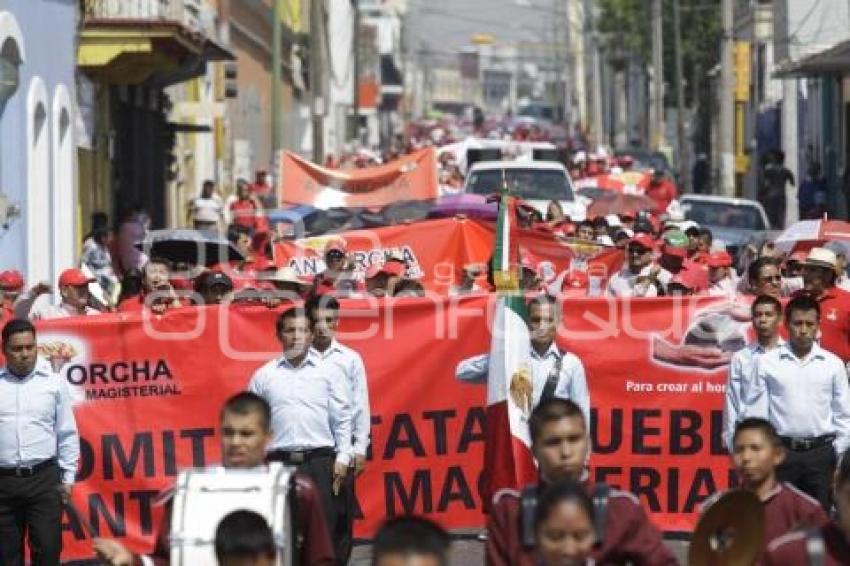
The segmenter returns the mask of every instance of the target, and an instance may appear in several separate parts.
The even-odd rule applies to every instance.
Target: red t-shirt
[[[254,202],[248,199],[234,201],[230,206],[233,220],[232,223],[250,229],[254,229],[255,225],[255,220],[256,206]]]

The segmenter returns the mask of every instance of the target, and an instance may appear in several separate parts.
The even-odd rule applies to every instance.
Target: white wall
[[[51,193],[52,225],[50,229],[52,233],[52,279],[57,279],[61,270],[74,265],[75,248],[74,244],[76,233],[75,227],[77,215],[76,181],[77,177],[74,164],[75,142],[74,144],[73,108],[68,89],[63,85],[59,85],[54,93],[51,116],[51,132],[53,163],[53,189]],[[40,227],[47,229],[43,222]]]
[[[49,122],[47,92],[42,78],[36,77],[31,80],[28,91],[26,111],[27,151],[27,200],[26,204],[27,234],[27,276],[30,281],[50,281],[52,277],[51,230],[50,199],[50,175]]]

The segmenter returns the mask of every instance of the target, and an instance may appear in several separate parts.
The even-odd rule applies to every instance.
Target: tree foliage
[[[678,0],[680,4],[683,66],[687,100],[693,100],[694,94],[693,73],[696,68],[700,73],[702,80],[707,72],[714,68],[720,61],[721,24],[719,0]],[[597,0],[599,15],[597,26],[605,41],[608,53],[627,53],[636,55],[645,62],[651,62],[652,29],[651,14],[651,0]],[[668,103],[672,103],[675,92],[675,76],[673,8],[675,0],[662,0],[664,78],[667,88]]]

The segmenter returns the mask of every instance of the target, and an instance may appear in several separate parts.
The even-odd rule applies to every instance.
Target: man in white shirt
[[[610,278],[606,291],[607,295],[617,297],[657,297],[657,289],[651,277],[654,242],[648,234],[638,234],[626,244],[626,265]]]
[[[36,331],[30,321],[14,318],[4,326],[2,332],[2,349],[7,365],[0,370],[0,564],[17,565],[24,564],[24,535],[28,539],[31,563],[39,565],[59,564],[61,551],[61,503],[68,500],[75,478],[80,452],[79,439],[67,384],[64,379],[53,372],[49,363],[37,357]]]
[[[60,275],[58,285],[61,299],[61,303],[57,305],[46,303],[33,305],[35,300],[40,294],[49,292],[49,286],[40,286],[35,289],[36,293],[32,293],[28,298],[20,301],[15,310],[17,316],[24,317],[28,315],[31,320],[43,320],[100,314],[101,312],[89,306],[90,295],[88,285],[96,280],[86,275],[79,269],[73,268],[64,270]]]
[[[844,363],[834,354],[822,348],[816,342],[820,321],[820,306],[816,300],[807,295],[800,295],[790,300],[785,311],[785,322],[789,337],[789,342],[763,354],[756,362],[753,373],[743,384],[744,416],[765,418],[775,427],[787,450],[787,457],[777,471],[779,479],[793,484],[819,501],[825,509],[829,509],[832,478],[838,456],[850,447],[850,388]]]
[[[351,459],[352,419],[349,386],[326,368],[320,354],[311,346],[312,336],[308,316],[301,307],[293,307],[282,313],[276,322],[276,331],[283,348],[283,355],[270,361],[255,372],[247,389],[265,399],[271,407],[273,439],[268,457],[272,460],[295,466],[315,482],[320,493],[329,527],[333,530],[336,505],[334,501],[347,475]]]
[[[528,325],[531,335],[528,363],[532,374],[531,407],[535,407],[544,399],[554,397],[569,399],[581,407],[586,419],[590,418],[590,396],[586,381],[585,371],[581,361],[576,355],[560,350],[554,340],[560,318],[560,308],[555,298],[549,295],[540,295],[531,300],[528,309],[529,314]],[[468,382],[486,382],[489,369],[489,354],[483,354],[465,360],[459,363],[456,369],[456,378]]]
[[[725,394],[723,418],[723,436],[724,444],[731,453],[736,425],[741,419],[742,406],[741,391],[743,382],[751,376],[758,358],[766,352],[771,351],[784,342],[779,335],[779,329],[782,319],[782,305],[777,298],[767,295],[761,295],[756,298],[750,308],[753,328],[756,336],[756,340],[734,354],[730,362]]]
[[[191,201],[189,212],[192,223],[195,230],[217,230],[220,222],[224,220],[224,213],[222,203],[220,199],[215,193],[215,185],[213,181],[208,180],[203,183],[201,195]]]
[[[732,299],[736,296],[737,292],[738,282],[736,277],[732,268],[732,257],[727,251],[716,251],[707,256],[706,262],[709,280],[708,295],[724,297]]]
[[[313,338],[312,344],[322,360],[326,371],[331,372],[332,378],[345,384],[348,389],[352,406],[352,437],[351,472],[347,477],[336,500],[337,505],[336,528],[333,534],[335,542],[335,551],[338,564],[347,564],[350,557],[353,543],[354,497],[354,478],[364,471],[371,426],[368,388],[365,367],[362,357],[354,350],[338,342],[335,337],[339,321],[340,304],[333,295],[320,295],[307,302],[306,309],[310,319]]]

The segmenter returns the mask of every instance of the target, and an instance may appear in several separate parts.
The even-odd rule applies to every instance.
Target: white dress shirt
[[[328,447],[337,449],[336,461],[347,466],[351,459],[352,414],[348,386],[343,380],[337,379],[325,366],[319,353],[311,347],[300,366],[294,368],[284,356],[273,360],[256,370],[247,389],[264,398],[271,405],[272,414],[273,450],[297,451]]]
[[[35,369],[27,376],[19,377],[4,368],[0,369],[0,468],[31,466],[52,458],[56,458],[62,474],[62,483],[73,485],[80,453],[79,437],[72,408],[70,395],[66,381],[54,372],[46,360],[38,359]]]
[[[326,350],[318,353],[323,361],[336,372],[335,378],[341,380],[347,385],[352,405],[352,432],[353,440],[352,453],[364,457],[369,443],[371,419],[367,379],[364,363],[359,353],[334,339]]]
[[[75,309],[64,303],[59,305],[47,304],[34,306],[30,312],[29,316],[31,320],[47,320],[72,317],[81,316],[88,316],[102,314],[97,310],[87,306],[83,314],[80,313]]]
[[[726,387],[723,417],[723,428],[722,435],[727,450],[731,453],[733,449],[733,440],[736,424],[741,420],[742,406],[742,385],[753,373],[757,359],[767,351],[757,340],[744,348],[734,353],[730,362]],[[777,347],[784,343],[780,338]]]
[[[738,292],[738,280],[731,273],[728,276],[715,283],[710,283],[707,294],[710,296],[718,296],[730,298],[730,299],[735,298]]]
[[[543,356],[539,355],[532,347],[530,351],[528,361],[532,375],[533,407],[539,403],[549,375],[553,370],[558,359],[562,359],[560,374],[554,393],[555,397],[570,399],[581,408],[588,423],[590,415],[590,398],[583,366],[579,358],[570,352],[561,352],[553,342]],[[456,377],[462,381],[475,382],[481,382],[486,380],[489,369],[489,354],[485,354],[466,359],[459,363],[456,369]]]
[[[657,289],[655,285],[648,281],[644,281],[639,284],[637,282],[638,277],[648,277],[653,266],[650,265],[643,268],[637,275],[631,272],[628,266],[625,267],[611,277],[606,290],[606,295],[617,297],[657,297]]]
[[[761,355],[757,360],[752,375],[743,384],[744,416],[765,418],[771,422],[781,436],[804,438],[835,434],[834,448],[839,455],[850,446],[850,390],[846,368],[839,358],[816,344],[805,358],[799,360],[788,343]]]

